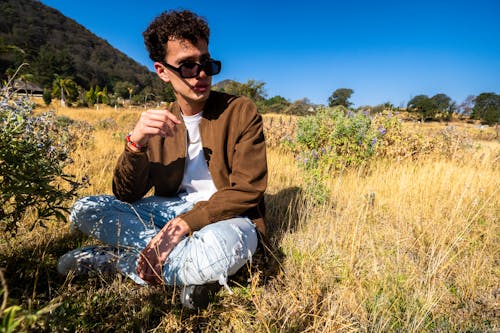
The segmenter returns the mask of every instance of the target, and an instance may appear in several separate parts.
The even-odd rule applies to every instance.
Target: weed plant
[[[12,97],[3,89],[0,98],[0,232],[4,235],[15,235],[20,222],[26,214],[32,212],[36,214],[35,223],[55,217],[64,220],[69,200],[75,197],[78,189],[83,185],[73,176],[65,171],[66,167],[72,163],[70,156],[72,138],[67,126],[57,126],[57,120],[54,114],[49,112],[37,116],[33,114],[33,104],[28,99],[19,97]]]

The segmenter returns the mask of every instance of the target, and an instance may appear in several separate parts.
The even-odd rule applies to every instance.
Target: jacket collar
[[[217,99],[218,92],[212,91],[211,91],[203,109],[203,117],[206,118],[210,119],[212,117],[213,109],[214,111],[213,105],[215,104],[215,100]],[[178,102],[176,101],[172,103],[170,110],[175,116],[177,116],[180,120],[182,117],[182,112]]]

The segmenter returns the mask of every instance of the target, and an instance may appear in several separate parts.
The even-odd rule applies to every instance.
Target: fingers
[[[178,217],[176,217],[167,223],[165,227],[164,227],[166,232],[168,236],[173,237],[175,236],[181,239],[190,232],[190,228],[188,224],[182,218]]]
[[[145,127],[149,129],[150,134],[159,134],[165,136],[173,136],[173,132],[175,131],[176,126],[182,122],[174,115],[166,110],[148,110],[141,115],[141,120],[145,126]]]
[[[157,235],[153,238],[142,252],[141,252],[136,270],[139,276],[145,281],[150,284],[159,284],[163,282],[162,275],[163,265],[172,250],[190,231],[189,225],[181,218],[177,217],[167,223]]]
[[[155,135],[160,135],[164,137],[169,137],[173,136],[176,129],[176,126],[182,123],[176,116],[167,110],[147,110],[141,114],[140,118],[133,130],[131,137],[132,141],[136,142],[142,145],[146,145],[150,136]]]
[[[151,252],[146,249],[141,253],[136,271],[141,279],[142,279],[149,284],[160,284],[163,282],[162,275],[162,266],[161,262],[157,260],[157,257],[153,251],[153,256],[151,256]]]

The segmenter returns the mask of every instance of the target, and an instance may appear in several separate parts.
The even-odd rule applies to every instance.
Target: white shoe
[[[218,283],[209,283],[211,284],[199,285],[190,285],[182,287],[180,298],[181,304],[185,307],[192,310],[199,309],[203,309],[207,308],[209,304],[213,297],[221,287]]]

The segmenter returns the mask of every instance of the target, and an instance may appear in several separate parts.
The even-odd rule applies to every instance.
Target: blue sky
[[[314,103],[324,104],[336,88],[350,88],[355,91],[351,99],[355,106],[380,104],[388,101],[397,106],[405,105],[414,95],[444,93],[460,104],[467,96],[487,92],[500,93],[500,1],[496,0],[372,1],[351,0],[295,1],[216,1],[187,0],[183,1],[148,0],[96,1],[42,0],[41,2],[62,12],[137,61],[152,69],[152,64],[143,45],[142,33],[153,18],[167,9],[191,9],[206,18],[211,28],[210,50],[213,57],[223,61],[223,72],[214,78],[214,82],[229,79],[245,82],[250,79],[266,82],[265,89],[268,96],[280,95],[292,101],[306,97]]]

